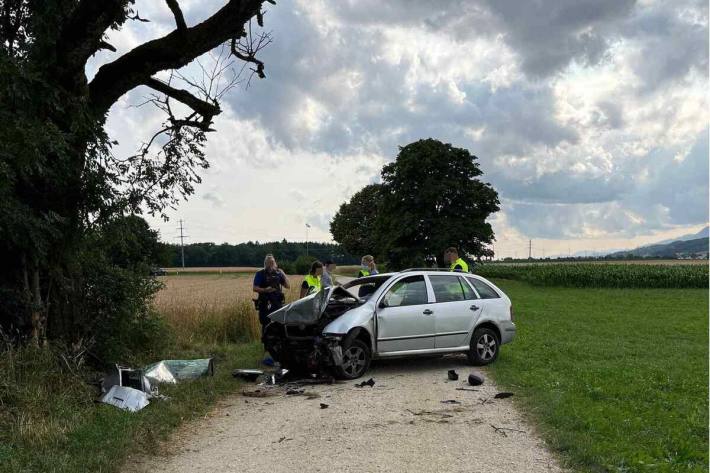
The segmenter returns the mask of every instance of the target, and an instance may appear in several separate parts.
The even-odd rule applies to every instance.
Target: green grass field
[[[516,340],[502,350],[500,359],[490,368],[497,382],[516,393],[516,400],[567,465],[578,471],[601,472],[708,472],[708,291],[704,289],[585,289],[531,286],[527,283],[497,279],[497,284],[512,298],[518,332]]]

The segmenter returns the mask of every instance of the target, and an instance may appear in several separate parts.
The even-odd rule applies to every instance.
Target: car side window
[[[386,306],[394,307],[427,304],[428,300],[427,288],[423,276],[412,276],[404,278],[398,281],[388,290],[383,299]]]
[[[464,295],[466,300],[471,300],[478,299],[478,295],[475,292],[470,286],[463,278],[459,277],[459,280],[462,286],[464,291]]]
[[[468,279],[476,289],[482,299],[489,299],[500,298],[500,295],[491,287],[487,284],[480,280],[475,278],[468,278]]]
[[[465,300],[464,290],[457,276],[449,275],[430,275],[429,278],[430,279],[437,303],[444,302],[448,302],[461,301]]]

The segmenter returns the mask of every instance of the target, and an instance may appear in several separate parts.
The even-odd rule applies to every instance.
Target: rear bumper
[[[501,344],[510,343],[514,339],[516,332],[516,325],[511,321],[504,321],[499,324],[501,335]]]

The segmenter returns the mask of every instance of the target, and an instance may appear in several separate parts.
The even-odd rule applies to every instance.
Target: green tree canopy
[[[353,197],[350,202],[343,204],[331,223],[333,238],[347,248],[367,249],[389,263],[392,268],[421,265],[426,255],[435,253],[441,262],[445,248],[455,245],[462,255],[475,258],[490,255],[490,250],[485,246],[494,240],[494,233],[486,218],[499,209],[498,194],[489,183],[482,182],[479,177],[483,174],[477,162],[478,158],[465,149],[452,146],[433,139],[425,139],[402,147],[395,161],[384,166],[381,174],[382,184],[377,187],[377,198],[368,198],[367,187]],[[368,226],[366,230],[356,224],[367,221]]]
[[[230,0],[204,10],[201,23],[187,24],[178,0],[161,3],[175,21],[175,29],[104,62],[90,80],[86,74],[88,60],[100,51],[118,52],[107,40],[109,33],[135,21],[150,21],[133,9],[134,0],[0,0],[0,261],[0,315],[14,313],[13,331],[30,326],[34,340],[44,342],[47,326],[65,327],[63,334],[55,331],[49,335],[73,337],[82,332],[71,325],[78,312],[94,311],[88,295],[111,289],[113,281],[96,273],[94,261],[140,258],[134,240],[103,248],[116,254],[96,255],[95,236],[124,216],[146,211],[158,215],[192,193],[207,163],[203,148],[214,117],[222,111],[217,100],[237,83],[238,78],[223,77],[221,71],[231,70],[233,60],[251,64],[245,70],[264,78],[264,64],[255,56],[271,39],[255,25],[264,25],[262,5],[266,0]],[[163,123],[133,156],[117,156],[112,149],[116,145],[103,129],[110,108],[122,96],[141,85],[152,90],[148,102],[165,114]],[[150,291],[143,291],[139,274],[125,285],[125,294],[116,312],[127,318],[144,311]],[[214,67],[203,68],[203,78],[187,77],[177,71],[214,48]],[[145,233],[134,220],[121,222],[122,231]]]
[[[339,242],[348,253],[361,256],[375,252],[377,247],[377,240],[375,232],[376,226],[376,220],[380,199],[380,184],[373,184],[366,186],[358,192],[347,202],[342,204],[330,224],[330,230],[335,241]]]

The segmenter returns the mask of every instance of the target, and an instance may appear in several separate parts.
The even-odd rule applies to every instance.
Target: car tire
[[[359,378],[368,370],[371,362],[371,351],[365,343],[359,340],[355,339],[346,342],[342,347],[343,357],[343,361],[341,365],[336,367],[336,376],[341,379],[345,379],[350,380]]]
[[[475,330],[472,337],[470,348],[467,354],[469,363],[478,366],[487,365],[493,362],[497,359],[500,349],[500,341],[495,331],[489,328],[483,327]]]

